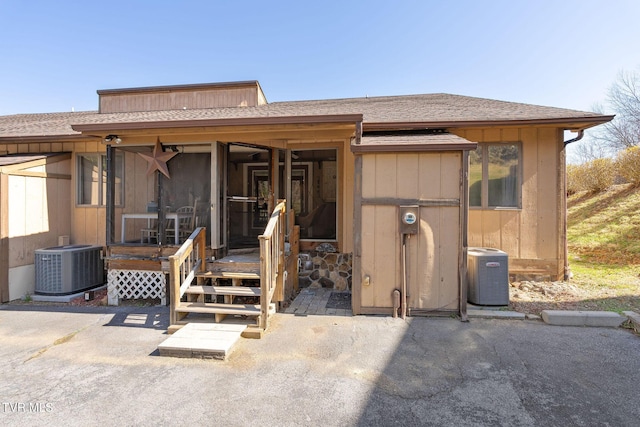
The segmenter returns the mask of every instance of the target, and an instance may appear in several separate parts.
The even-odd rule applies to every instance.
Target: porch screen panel
[[[337,149],[325,149],[323,150],[297,150],[293,153],[297,159],[292,164],[293,169],[292,176],[292,205],[296,215],[296,224],[301,227],[301,239],[314,240],[335,240],[337,227],[337,187],[338,183],[337,158]],[[296,175],[295,170],[305,164],[307,176]]]

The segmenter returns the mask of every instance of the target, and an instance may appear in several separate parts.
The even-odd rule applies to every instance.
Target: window
[[[77,205],[102,206],[106,205],[106,188],[107,184],[106,173],[106,155],[96,154],[77,154]],[[115,182],[115,206],[122,206],[123,202],[124,174],[124,163],[122,155],[118,154],[115,157],[115,169],[116,173]]]
[[[479,144],[476,150],[470,153],[469,186],[469,202],[471,207],[490,208],[520,208],[520,195],[521,177],[520,143],[502,143],[500,144]]]

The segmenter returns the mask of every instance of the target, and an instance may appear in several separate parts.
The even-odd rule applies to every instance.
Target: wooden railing
[[[273,211],[263,234],[259,236],[260,246],[260,271],[261,305],[260,328],[266,331],[268,324],[268,320],[269,308],[273,298],[276,288],[283,286],[284,276],[284,264],[285,255],[284,251],[285,229],[285,202],[283,201],[276,206]]]
[[[175,254],[169,257],[170,277],[170,290],[171,294],[170,303],[170,324],[174,325],[180,320],[175,310],[186,290],[194,279],[196,272],[205,271],[206,267],[206,228],[200,227],[195,230],[178,250]]]

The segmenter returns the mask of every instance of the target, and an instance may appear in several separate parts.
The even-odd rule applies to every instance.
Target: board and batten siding
[[[100,113],[153,111],[228,107],[241,107],[254,106],[266,103],[263,94],[255,87],[248,87],[222,88],[217,87],[209,89],[189,90],[159,90],[155,92],[147,91],[139,93],[133,92],[121,92],[100,94]]]
[[[565,219],[564,187],[563,136],[561,129],[547,127],[525,127],[521,128],[494,128],[451,131],[459,136],[478,143],[521,143],[522,176],[521,208],[483,209],[470,207],[469,211],[468,240],[471,247],[485,247],[501,249],[508,254],[510,274],[523,277],[530,276],[549,276],[552,280],[561,279],[564,273],[564,259],[563,226]]]
[[[412,309],[435,310],[458,310],[459,301],[460,211],[461,152],[429,152],[421,153],[363,154],[362,160],[361,271],[361,278],[370,277],[369,284],[363,279],[360,294],[361,312],[391,313],[393,290],[402,288],[402,236],[399,231],[399,206],[406,200],[421,201],[419,233],[410,237],[407,243],[408,263],[408,306]],[[457,206],[437,206],[438,201],[446,201]]]

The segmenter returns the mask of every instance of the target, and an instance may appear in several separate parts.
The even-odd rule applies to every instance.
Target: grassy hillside
[[[640,189],[627,185],[618,185],[600,193],[592,194],[583,192],[572,195],[568,200],[568,233],[570,266],[574,275],[572,283],[585,292],[585,302],[595,309],[616,310],[614,311],[631,310],[640,312]]]

